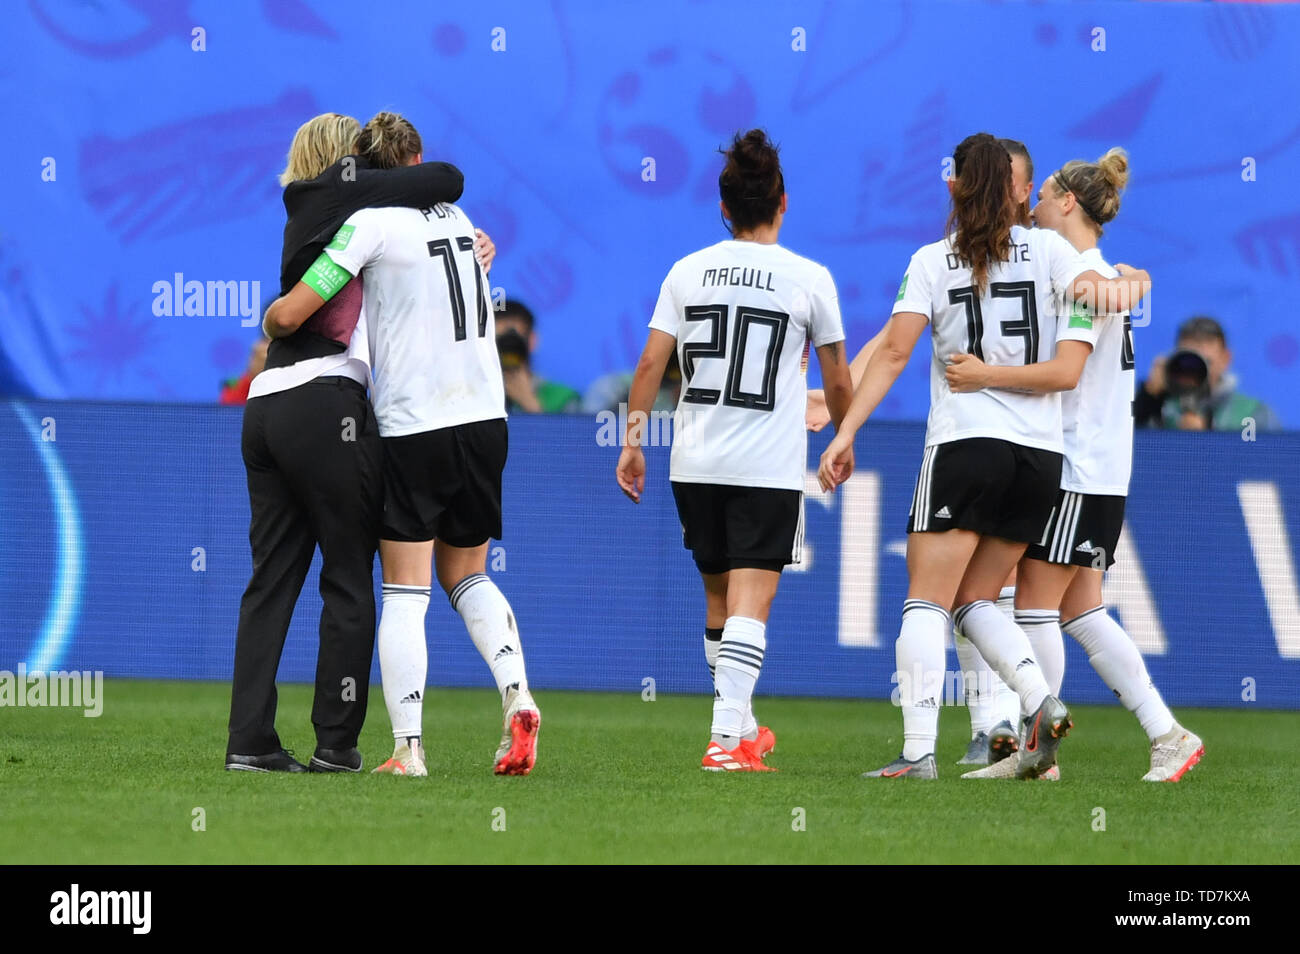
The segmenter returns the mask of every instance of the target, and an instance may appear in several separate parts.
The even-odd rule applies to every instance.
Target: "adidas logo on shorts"
[[[1076,548],[1075,552],[1089,553],[1090,555],[1093,551],[1093,546],[1090,540],[1086,540]]]
[[[945,505],[938,510],[934,515],[935,518],[946,519],[951,519],[951,514],[948,507]]]

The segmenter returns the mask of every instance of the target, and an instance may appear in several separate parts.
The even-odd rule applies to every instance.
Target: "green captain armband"
[[[336,263],[326,253],[321,253],[300,280],[320,295],[323,300],[328,301],[336,294],[353,278],[352,274]]]

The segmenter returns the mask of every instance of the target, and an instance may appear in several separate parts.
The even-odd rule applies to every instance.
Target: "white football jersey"
[[[682,390],[674,421],[670,476],[673,481],[803,490],[807,456],[805,371],[808,342],[817,347],[844,340],[836,288],[827,268],[775,244],[725,240],[676,261],[665,280],[649,327],[675,336],[682,375]]]
[[[1135,392],[1135,364],[1130,314],[1090,318],[1083,308],[1062,309],[1062,332],[1091,332],[1094,349],[1085,364],[1076,389],[1062,393],[1063,430],[1065,453],[1061,486],[1065,490],[1088,494],[1127,496],[1131,471],[1133,436],[1132,404]],[[1105,261],[1099,249],[1093,248],[1081,253],[1088,267],[1108,278],[1118,277],[1118,272]]]
[[[381,436],[393,437],[506,417],[504,387],[497,349],[487,280],[473,253],[474,228],[461,209],[446,202],[428,209],[395,208],[362,209],[349,217],[325,252],[333,261],[353,274],[364,272],[363,306],[368,320],[373,384],[372,400]]]
[[[1076,278],[1090,268],[1068,242],[1054,231],[1012,226],[1010,260],[991,264],[983,293],[976,297],[970,266],[958,258],[949,239],[923,246],[913,256],[891,313],[918,313],[930,321],[932,331],[931,400],[925,446],[970,438],[992,438],[1059,453],[1063,451],[1060,394],[1026,394],[991,388],[969,393],[952,393],[945,379],[946,358],[955,353],[973,353],[989,365],[1023,365],[1052,359],[1058,334],[1056,304]]]

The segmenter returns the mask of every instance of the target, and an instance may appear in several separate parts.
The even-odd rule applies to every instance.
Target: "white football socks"
[[[990,677],[992,681],[995,711],[993,726],[1006,721],[1014,728],[1019,729],[1020,701],[1018,694],[1008,686],[1002,678],[990,668]],[[1006,618],[1014,622],[1014,603],[1016,590],[1015,586],[1007,586],[1002,588],[995,605]]]
[[[1013,727],[1017,727],[1020,711],[1020,699],[983,658],[973,644],[955,627],[954,643],[962,675],[965,699],[970,718],[972,739],[982,732],[987,732],[1003,721],[1009,722]],[[1014,601],[1015,589],[1012,585],[1001,590],[996,606],[1008,619],[1014,619]]]
[[[1033,713],[1051,693],[1042,672],[1035,660],[1027,636],[1015,623],[1007,619],[989,600],[978,600],[958,608],[955,617],[962,631],[976,646],[987,662],[1017,694],[1020,700],[1022,714]]]
[[[765,624],[752,618],[733,616],[726,620],[717,654],[715,674],[715,697],[711,732],[713,741],[733,750],[744,735],[746,719],[753,720],[751,705],[754,688],[761,670],[766,645]]]
[[[972,739],[982,732],[986,732],[996,724],[995,694],[992,690],[992,679],[996,678],[1001,681],[980,655],[974,645],[960,631],[954,630],[954,645],[962,677],[964,696],[970,719]]]
[[[430,587],[384,583],[382,589],[382,610],[378,630],[378,648],[384,697],[395,739],[399,741],[422,735],[422,707],[427,674],[427,650],[424,621],[430,598]]]
[[[454,586],[449,595],[450,604],[461,617],[477,650],[488,665],[503,700],[507,689],[515,685],[521,690],[527,690],[527,679],[522,647],[515,618],[509,603],[494,582],[484,573],[468,575]]]
[[[934,752],[938,733],[939,707],[944,686],[945,662],[944,638],[950,625],[949,613],[936,604],[921,599],[906,599],[904,605],[899,637],[896,642],[896,679],[899,685],[898,698],[903,718],[903,759],[914,761]]]
[[[1140,653],[1130,637],[1106,611],[1104,606],[1099,606],[1064,623],[1061,628],[1079,642],[1087,653],[1092,666],[1125,707],[1135,715],[1149,738],[1153,741],[1171,731],[1175,724],[1174,717],[1154,686]]]
[[[720,647],[724,628],[710,628],[706,627],[704,633],[704,651],[706,663],[709,670],[711,681],[715,677],[718,652]]]
[[[1035,657],[1052,694],[1059,697],[1065,670],[1065,654],[1058,610],[1023,609],[1015,611],[1014,618],[1016,623],[1026,634]]]
[[[711,628],[706,627],[704,637],[704,649],[706,662],[711,678],[714,682],[715,700],[718,695],[716,684],[716,665],[719,649],[721,645],[723,631],[723,627]],[[742,721],[741,736],[746,739],[751,741],[757,738],[758,732],[758,725],[754,714],[752,700],[746,708]]]

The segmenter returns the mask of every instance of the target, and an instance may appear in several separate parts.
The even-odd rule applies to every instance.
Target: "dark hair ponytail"
[[[730,149],[720,150],[726,158],[726,163],[719,177],[719,191],[729,219],[728,230],[734,235],[736,231],[744,232],[771,222],[776,216],[784,190],[784,182],[780,164],[778,147],[771,142],[762,129],[752,129],[742,135],[738,133],[734,136]]]
[[[986,133],[978,133],[963,140],[953,153],[955,177],[952,192],[952,210],[948,219],[946,232],[951,238],[954,250],[970,267],[977,293],[983,294],[991,264],[1008,260],[1010,232],[1018,217],[1012,196],[1010,155],[997,139]]]

